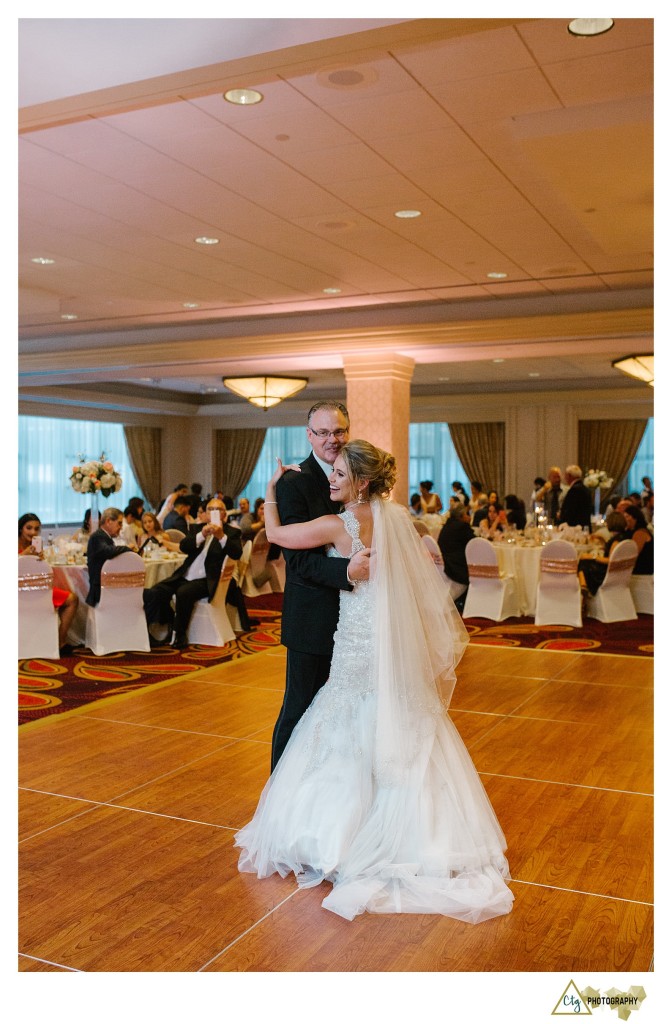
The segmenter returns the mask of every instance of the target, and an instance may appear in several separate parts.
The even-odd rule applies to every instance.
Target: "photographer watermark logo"
[[[608,990],[603,994],[598,990],[589,986],[580,991],[571,979],[553,1010],[551,1015],[592,1015],[596,1009],[607,1009],[616,1012],[619,1021],[628,1021],[632,1012],[640,1009],[641,1005],[646,998],[646,992],[642,986],[633,985],[625,992],[614,987]]]
[[[552,1012],[552,1015],[593,1015],[591,1011],[572,979],[570,980]]]

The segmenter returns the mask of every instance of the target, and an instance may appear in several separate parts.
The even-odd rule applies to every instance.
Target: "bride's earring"
[[[358,492],[357,503],[358,504],[362,504],[366,503],[366,499],[364,499],[363,495],[364,491],[363,489]]]

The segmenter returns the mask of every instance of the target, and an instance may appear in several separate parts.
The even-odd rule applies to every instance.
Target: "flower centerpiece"
[[[591,489],[609,489],[613,484],[613,478],[610,478],[604,470],[590,469],[584,477],[583,481],[585,486]]]
[[[600,494],[601,490],[609,490],[613,484],[613,478],[609,477],[605,470],[600,470],[590,469],[584,477],[584,481],[585,486],[592,490],[594,495],[594,514],[595,518],[599,519],[600,513]]]
[[[84,455],[79,455],[80,463],[72,467],[70,478],[72,489],[78,493],[95,495],[100,494],[107,497],[111,494],[120,490],[122,485],[122,478],[115,469],[112,463],[107,460],[104,451],[97,460],[86,460]]]

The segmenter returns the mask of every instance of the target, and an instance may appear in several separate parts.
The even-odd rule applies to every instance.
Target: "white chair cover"
[[[466,544],[465,552],[469,574],[469,585],[463,613],[464,618],[479,617],[498,621],[521,614],[519,607],[512,576],[501,574],[498,566],[497,555],[491,542],[483,538],[474,538]]]
[[[103,563],[101,574],[101,597],[97,606],[88,609],[86,628],[86,645],[98,656],[119,651],[150,651],[150,645],[143,604],[143,592],[145,577],[145,568],[143,558],[134,552],[126,552]]]
[[[270,546],[265,529],[261,528],[256,534],[252,543],[248,569],[243,584],[243,594],[248,597],[255,597],[273,592],[270,580],[271,574],[268,570],[267,559]]]
[[[183,531],[175,528],[169,528],[164,531],[168,536],[171,541],[178,542],[184,539],[186,535]]]
[[[654,614],[654,575],[632,575],[630,578],[629,587],[635,608],[638,613],[649,614]]]
[[[574,545],[564,539],[548,542],[542,551],[540,563],[540,577],[537,590],[535,625],[559,624],[582,627],[581,598],[581,587],[578,575],[578,557]]]
[[[18,556],[18,659],[37,658],[59,659],[58,633],[59,625],[58,614],[54,607],[52,598],[53,580],[53,570],[49,564],[33,555]]]
[[[594,596],[588,596],[586,613],[588,617],[592,617],[604,622],[626,621],[637,619],[637,614],[629,586],[630,581],[638,553],[637,545],[631,540],[624,540],[614,545],[610,555],[606,577]]]
[[[204,598],[196,602],[188,628],[188,643],[219,647],[224,646],[228,641],[236,639],[232,622],[236,620],[237,613],[235,608],[226,605],[226,595],[237,563],[226,556],[222,565],[219,583],[212,601]]]
[[[443,556],[436,540],[429,534],[421,535],[421,542],[428,552],[433,562],[442,575],[444,574],[444,569]]]

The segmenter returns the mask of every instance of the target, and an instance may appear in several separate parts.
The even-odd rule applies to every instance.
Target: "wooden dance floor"
[[[282,700],[285,661],[282,647],[188,677],[37,722],[20,729],[20,970],[38,972],[499,972],[643,972],[653,968],[652,662],[646,658],[470,647],[460,667],[451,715],[470,751],[506,834],[515,902],[511,915],[474,926],[431,915],[363,915],[349,923],[320,907],[329,885],[298,892],[293,878],[260,880],[238,873],[232,834],[251,817],[268,772],[272,728]]]

